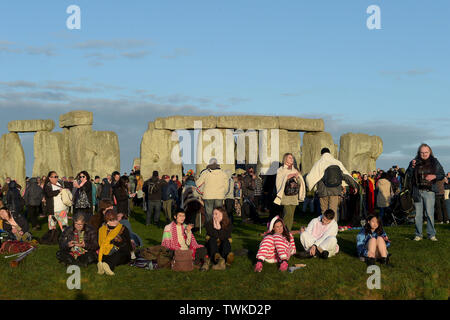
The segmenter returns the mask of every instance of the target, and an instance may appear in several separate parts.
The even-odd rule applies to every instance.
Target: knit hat
[[[270,233],[273,229],[274,225],[277,220],[281,220],[283,224],[283,228],[284,226],[284,222],[280,217],[279,215],[275,216],[267,225],[268,230]]]

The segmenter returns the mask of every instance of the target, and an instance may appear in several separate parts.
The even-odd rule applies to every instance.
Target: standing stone
[[[25,157],[23,148],[19,137],[17,133],[10,133],[2,135],[0,139],[0,180],[3,185],[6,178],[9,177],[13,180],[15,180],[23,187],[25,187],[25,180],[26,176],[25,167]]]
[[[93,124],[93,113],[88,111],[72,111],[67,113],[60,116],[60,120],[59,120],[61,129],[62,128],[67,127],[91,125]]]
[[[115,171],[120,171],[120,151],[118,137],[116,133],[111,131],[93,131],[86,138],[86,147],[87,154],[86,165],[89,169],[87,170],[93,179],[97,175],[102,178]]]
[[[66,147],[64,134],[61,132],[36,132],[34,139],[34,152],[33,177],[47,176],[50,171],[56,171],[60,177],[72,175],[71,163],[69,157],[69,151]]]
[[[262,129],[278,129],[279,126],[278,117],[266,116],[251,116],[248,115],[244,116],[219,116],[217,119],[217,128],[230,128],[246,130],[251,129],[255,130]]]
[[[291,131],[310,132],[320,132],[324,130],[324,119],[308,119],[296,117],[282,116],[278,116],[279,124],[279,128]]]
[[[358,171],[362,173],[367,173],[376,170],[376,161],[383,151],[383,143],[380,137],[376,136],[371,136],[364,134],[347,133],[341,136],[340,141],[339,160],[342,162],[349,172],[354,171]]]
[[[80,172],[84,170],[88,171],[89,174],[92,175],[88,170],[89,164],[94,154],[87,152],[86,148],[88,144],[87,142],[89,135],[93,132],[91,124],[71,127],[68,131],[69,143],[69,151],[72,168],[72,174],[74,177]]]
[[[23,132],[32,132],[47,131],[51,131],[53,130],[55,126],[55,122],[54,121],[49,119],[50,120],[20,120],[10,121],[8,124],[8,131],[10,132],[14,132],[18,133]]]
[[[135,170],[140,170],[140,158],[134,158],[132,168]]]
[[[197,177],[200,175],[201,171],[207,167],[211,158],[216,158],[222,170],[230,170],[233,174],[235,171],[235,159],[233,130],[229,129],[211,129],[207,130],[202,130],[198,135],[197,146],[196,173]]]
[[[158,171],[160,177],[165,174],[170,175],[178,175],[180,178],[182,174],[180,151],[178,140],[178,136],[175,131],[155,129],[154,123],[150,122],[148,130],[144,134],[142,139],[140,152],[141,158],[141,174],[145,180],[151,178],[152,174],[154,170]]]
[[[202,121],[202,129],[209,129],[216,128],[217,120],[216,116],[169,116],[171,117],[160,118],[156,118],[152,125],[155,129],[174,130],[180,130],[195,129],[195,121]]]
[[[302,158],[302,174],[308,174],[315,162],[319,160],[321,156],[321,152],[322,148],[328,148],[333,156],[337,159],[337,149],[335,144],[330,133],[324,132],[308,132],[303,135]]]

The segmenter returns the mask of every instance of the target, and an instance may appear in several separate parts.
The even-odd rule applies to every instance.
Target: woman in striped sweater
[[[283,221],[279,216],[275,216],[268,225],[268,231],[264,234],[264,238],[260,244],[258,252],[256,256],[257,260],[254,272],[261,272],[263,267],[263,262],[274,263],[278,262],[280,265],[279,270],[285,272],[288,268],[288,261],[290,257],[296,253],[296,249],[294,239],[292,235],[288,230]]]

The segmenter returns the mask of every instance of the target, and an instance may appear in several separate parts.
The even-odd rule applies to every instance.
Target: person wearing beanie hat
[[[288,269],[288,261],[290,257],[296,253],[294,238],[287,228],[283,220],[279,216],[275,216],[267,225],[268,229],[260,245],[256,256],[257,260],[254,271],[257,272],[261,272],[263,267],[263,262],[274,263],[280,263],[279,270],[283,272]]]

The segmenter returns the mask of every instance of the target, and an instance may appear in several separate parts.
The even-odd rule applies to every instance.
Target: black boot
[[[367,257],[365,260],[365,261],[368,267],[369,266],[374,265],[376,264],[376,260],[375,258],[371,258]]]
[[[319,257],[323,259],[327,259],[329,255],[329,252],[325,250],[323,250],[321,254],[319,253],[320,254]]]
[[[310,251],[304,251],[297,253],[297,257],[300,259],[308,259],[314,257],[308,252]]]

